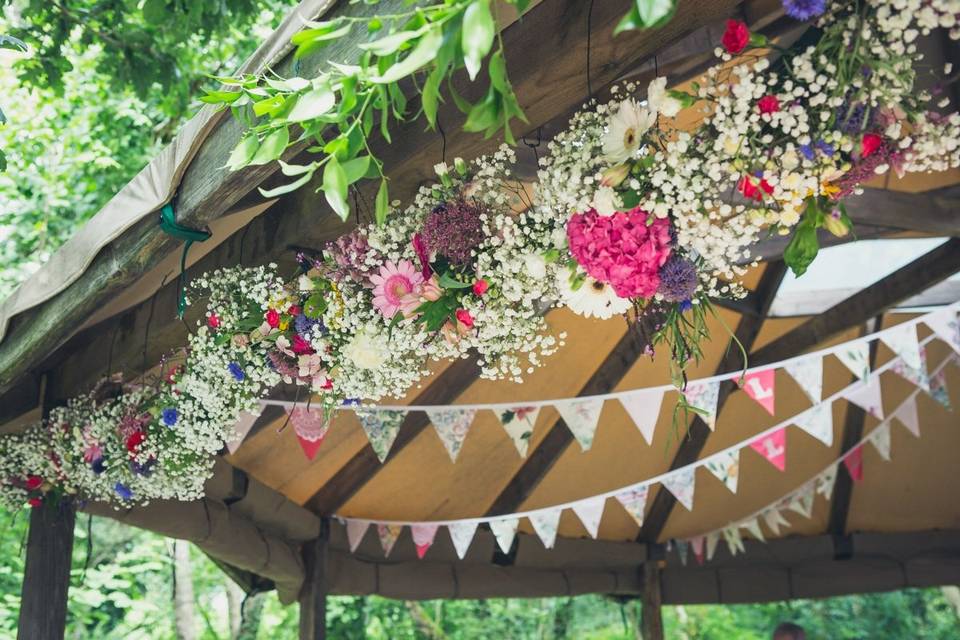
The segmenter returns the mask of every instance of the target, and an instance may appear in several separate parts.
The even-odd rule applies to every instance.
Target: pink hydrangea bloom
[[[566,225],[570,250],[573,256],[589,275],[595,279],[610,284],[618,296],[623,298],[650,297],[655,294],[660,283],[659,270],[671,255],[670,222],[665,219],[654,219],[651,224],[647,224],[649,214],[638,207],[628,212],[617,212],[609,216],[602,216],[592,209],[586,212],[573,215]]]
[[[402,260],[398,263],[388,261],[381,267],[378,274],[373,275],[370,279],[374,287],[373,293],[374,297],[373,304],[386,318],[393,318],[403,306],[405,300],[410,294],[418,292],[423,282],[423,278],[421,274],[409,260]]]

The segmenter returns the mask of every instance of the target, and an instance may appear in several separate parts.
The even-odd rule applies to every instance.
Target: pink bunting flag
[[[753,371],[746,374],[742,379],[741,386],[746,393],[750,397],[759,404],[771,415],[775,415],[775,369],[772,368],[759,371]]]
[[[469,429],[473,422],[477,410],[471,409],[447,408],[443,409],[432,409],[425,411],[444,445],[452,461],[455,462]]]
[[[660,481],[663,486],[688,510],[692,510],[694,496],[695,482],[695,467],[684,467],[673,472],[663,477]]]
[[[540,538],[543,544],[546,549],[552,549],[555,543],[561,511],[560,509],[548,509],[532,513],[528,517],[534,529]]]
[[[515,538],[519,523],[519,518],[502,518],[504,519],[492,520],[488,523],[492,531],[501,550],[505,554],[509,554]]]
[[[649,487],[645,485],[638,488],[627,490],[615,495],[617,500],[634,520],[640,528],[643,524],[645,507]]]
[[[896,419],[916,437],[920,437],[918,412],[915,395],[910,395],[894,412],[892,417]]]
[[[479,523],[476,521],[465,521],[463,522],[457,522],[447,525],[448,531],[456,551],[458,558],[462,560],[465,556],[472,542]]]
[[[866,412],[880,420],[884,419],[884,414],[882,405],[881,386],[879,376],[874,375],[864,383],[855,385],[849,390],[844,393],[846,399],[860,407]]]
[[[350,551],[355,552],[363,538],[370,525],[369,521],[346,519],[346,529]]]
[[[327,433],[329,426],[329,420],[322,409],[309,409],[305,407],[297,406],[290,411],[289,418],[302,449],[309,460],[314,459]]]
[[[780,428],[773,432],[755,440],[750,443],[751,448],[759,453],[779,470],[784,472],[786,457],[786,428]]]
[[[230,454],[234,454],[243,442],[259,416],[249,412],[244,411],[239,414],[237,421],[233,428],[233,436],[226,444],[228,450]]]
[[[958,321],[956,308],[948,308],[927,317],[923,321],[938,337],[944,341],[956,351],[960,354],[960,323]]]
[[[692,407],[703,412],[700,416],[712,431],[716,425],[716,413],[718,401],[720,381],[710,381],[701,383],[690,383],[683,392],[687,404]]]
[[[415,545],[418,558],[422,559],[433,543],[440,525],[427,523],[410,524],[413,541]]]
[[[863,478],[863,458],[862,443],[849,451],[843,458],[843,462],[851,478],[855,482],[860,482]]]
[[[690,546],[693,551],[695,559],[699,565],[703,565],[705,560],[704,554],[705,550],[704,545],[705,541],[705,537],[701,535],[690,539]]]
[[[651,445],[655,428],[659,415],[664,394],[663,390],[653,389],[633,392],[619,396],[619,400],[647,443]]]
[[[402,525],[398,525],[376,524],[377,531],[384,553],[385,557],[389,557],[392,550],[403,529]]]
[[[574,503],[571,507],[582,523],[590,536],[595,539],[598,534],[598,529],[603,512],[606,500],[603,496]]]

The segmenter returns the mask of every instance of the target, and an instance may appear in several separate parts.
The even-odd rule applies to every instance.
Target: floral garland
[[[438,184],[421,189],[410,208],[382,224],[359,228],[325,247],[319,256],[300,255],[301,275],[287,282],[273,266],[223,269],[196,279],[190,297],[207,299],[206,316],[189,340],[185,361],[159,379],[133,386],[107,385],[52,412],[46,422],[0,440],[0,501],[14,507],[64,495],[129,504],[164,498],[187,500],[201,496],[213,463],[242,411],[255,411],[258,399],[280,381],[303,385],[319,396],[328,419],[339,406],[404,394],[427,374],[430,362],[478,354],[482,377],[519,380],[562,345],[564,336],[551,336],[542,313],[552,303],[591,318],[621,314],[653,325],[649,345],[668,344],[677,373],[699,355],[711,298],[739,296],[749,246],[765,231],[793,235],[785,258],[798,274],[816,257],[818,227],[843,235],[851,228],[842,203],[869,177],[886,171],[934,171],[960,166],[960,115],[926,111],[927,95],[914,93],[917,36],[939,25],[957,30],[958,12],[949,0],[877,0],[856,3],[784,0],[788,15],[817,21],[816,40],[783,53],[774,65],[750,50],[774,46],[731,19],[718,54],[722,60],[691,93],[666,90],[663,77],[650,82],[643,102],[632,84],[615,93],[611,103],[587,106],[551,144],[532,193],[512,177],[513,152],[505,147],[489,158],[437,166]],[[692,132],[671,125],[681,109],[697,109],[702,120]]]

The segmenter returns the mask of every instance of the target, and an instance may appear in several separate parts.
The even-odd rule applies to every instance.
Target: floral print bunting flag
[[[930,315],[924,319],[924,323],[939,337],[960,354],[960,323],[958,321],[956,308],[948,308],[938,313]]]
[[[739,449],[731,450],[718,455],[715,455],[708,459],[705,466],[734,494],[737,492],[739,471]]]
[[[575,504],[571,507],[582,523],[590,536],[595,539],[598,534],[598,530],[605,504],[606,498],[602,497],[582,501]]]
[[[514,443],[521,457],[526,456],[540,409],[535,406],[519,406],[506,409],[496,409],[495,412],[505,430]]]
[[[738,526],[734,525],[727,528],[722,531],[723,536],[728,546],[731,555],[735,555],[740,552],[744,551],[742,536]]]
[[[788,527],[789,523],[783,516],[782,512],[776,506],[765,511],[762,515],[764,522],[767,526],[774,534],[775,536],[779,536],[781,527]]]
[[[918,370],[921,366],[921,360],[920,347],[916,331],[916,326],[912,323],[907,323],[890,328],[880,333],[880,340],[885,344],[910,368]]]
[[[662,390],[653,389],[629,393],[619,396],[619,400],[641,433],[647,444],[651,444],[655,427],[658,419],[664,394]]]
[[[811,518],[814,498],[814,487],[811,482],[801,488],[792,498],[788,506],[789,509],[807,518]]]
[[[473,539],[479,523],[476,521],[453,522],[447,526],[449,533],[457,554],[458,558],[462,560],[465,556]]]
[[[663,477],[660,481],[663,486],[688,510],[692,510],[694,496],[695,480],[695,467],[684,467],[673,472]]]
[[[817,355],[801,358],[785,364],[783,368],[797,383],[803,391],[814,404],[819,403],[822,397],[822,378],[823,374],[822,361],[822,356]]]
[[[377,524],[377,532],[384,552],[385,558],[389,556],[397,540],[402,532],[403,526],[399,525]]]
[[[833,442],[833,416],[832,403],[826,402],[814,406],[794,418],[794,423],[807,433],[816,438],[828,446],[832,446]]]
[[[427,410],[426,412],[437,433],[444,445],[452,461],[455,462],[468,431],[473,422],[476,413],[475,409],[444,408]]]
[[[591,448],[600,415],[603,409],[604,399],[589,398],[581,400],[572,400],[554,403],[562,418],[580,445],[582,451],[587,451]]]
[[[919,348],[920,360],[920,367],[911,367],[901,358],[896,359],[893,363],[892,370],[899,375],[925,391],[929,392],[930,386],[930,381],[927,369],[926,350],[922,346]]]
[[[707,561],[711,561],[715,553],[718,542],[720,537],[720,533],[716,531],[707,534],[706,539],[706,557]]]
[[[942,370],[930,377],[930,396],[950,412],[952,408],[946,382],[945,374]]]
[[[816,477],[816,493],[829,500],[832,499],[833,490],[836,480],[838,467],[836,463]]]
[[[528,517],[533,527],[546,549],[552,549],[555,543],[561,511],[560,509],[548,509],[532,513]]]
[[[493,520],[488,523],[496,539],[498,545],[504,554],[509,554],[515,538],[519,523],[519,518],[505,518],[501,519]]]
[[[365,432],[372,447],[381,463],[385,460],[399,431],[400,427],[407,413],[402,411],[357,409],[355,413]]]
[[[866,340],[859,341],[850,343],[833,354],[860,380],[864,380],[870,375],[869,352],[869,346]]]
[[[683,393],[689,406],[696,409],[711,430],[715,430],[716,418],[716,410],[718,399],[720,381],[709,381],[701,383],[692,383],[687,386]]]
[[[869,439],[876,449],[881,457],[886,461],[890,461],[891,438],[890,425],[888,421],[881,424],[870,434]]]
[[[649,489],[647,485],[638,488],[627,490],[615,495],[617,500],[634,520],[640,528],[643,524],[645,507]]]

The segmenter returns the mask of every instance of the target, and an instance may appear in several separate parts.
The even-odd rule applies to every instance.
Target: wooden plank
[[[862,224],[889,227],[944,236],[960,235],[960,200],[957,196],[957,188],[953,187],[918,193],[913,193],[866,187],[862,195],[853,196],[845,201],[848,213],[855,225]]]
[[[329,522],[324,518],[320,534],[315,541],[304,545],[304,562],[306,569],[306,578],[300,598],[299,636],[300,640],[323,640],[327,637],[326,628],[326,600],[328,589],[327,567],[328,563]]]
[[[853,232],[843,237],[838,237],[824,229],[819,230],[817,235],[821,248],[830,247],[857,241],[889,237],[904,233],[902,229],[890,227],[856,223]],[[789,243],[792,236],[771,235],[763,238],[749,247],[750,251],[750,257],[739,262],[746,265],[756,259],[767,261],[780,259]]]
[[[642,640],[663,640],[665,636],[662,615],[662,597],[660,569],[657,560],[649,560],[642,565],[642,591],[641,600],[642,604],[641,625]]]

